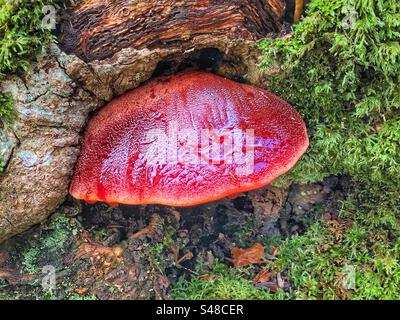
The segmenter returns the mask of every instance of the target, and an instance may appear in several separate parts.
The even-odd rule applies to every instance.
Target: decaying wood
[[[115,53],[125,48],[141,49],[146,48],[150,50],[178,45],[190,48],[190,41],[199,36],[215,37],[224,35],[231,39],[259,40],[270,33],[278,33],[281,29],[285,6],[285,0],[200,0],[194,1],[164,0],[104,0],[88,0],[70,12],[61,25],[60,41],[62,49],[68,53],[74,54],[86,61],[101,60],[112,57]]]
[[[73,170],[79,151],[79,138],[89,114],[117,96],[137,87],[152,77],[168,73],[174,73],[190,68],[205,69],[232,80],[244,80],[249,83],[261,87],[267,86],[264,75],[258,66],[261,56],[256,40],[270,36],[281,36],[284,12],[293,0],[86,0],[77,7],[60,10],[59,14],[63,16],[59,24],[58,38],[60,46],[50,45],[48,52],[40,56],[37,63],[32,65],[23,79],[15,75],[5,78],[1,83],[1,91],[13,95],[18,116],[9,135],[12,149],[4,177],[0,178],[0,242],[45,220],[65,199]],[[59,0],[54,3],[67,3]]]

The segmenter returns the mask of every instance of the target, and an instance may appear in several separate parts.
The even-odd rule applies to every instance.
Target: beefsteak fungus
[[[199,71],[158,78],[113,100],[93,117],[86,130],[80,156],[70,190],[73,197],[92,203],[100,201],[113,205],[118,204],[138,205],[147,204],[160,204],[174,206],[192,206],[220,199],[238,193],[262,187],[291,169],[308,148],[308,138],[305,125],[299,114],[287,103],[269,92],[249,85],[237,83],[206,72]]]

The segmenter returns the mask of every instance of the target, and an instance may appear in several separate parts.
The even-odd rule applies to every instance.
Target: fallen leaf
[[[278,272],[277,277],[277,284],[279,288],[285,288],[286,284],[285,286],[285,281],[283,279],[280,272],[279,274]]]
[[[193,253],[191,251],[187,250],[183,256],[176,261],[176,265],[179,267],[183,261],[189,260],[193,258]]]
[[[204,274],[199,277],[199,278],[204,281],[208,281],[213,279],[216,277],[213,275],[208,274]]]
[[[86,288],[80,288],[76,289],[76,292],[80,295],[82,295],[86,293],[88,289]]]
[[[10,282],[16,282],[18,278],[18,274],[13,270],[6,268],[8,269],[0,269],[0,279],[9,281]]]
[[[262,258],[264,257],[265,251],[264,253],[264,248],[261,244],[257,243],[247,249],[243,249],[235,247],[234,246],[231,250],[232,258],[231,260],[234,266],[237,267],[241,267],[262,262]]]
[[[254,283],[255,284],[265,282],[269,282],[272,276],[271,272],[267,270],[263,269],[265,270],[261,270],[256,276],[253,281]]]
[[[173,254],[175,258],[175,260],[176,262],[179,258],[179,247],[176,245],[172,245],[171,244],[170,249]]]
[[[153,234],[156,232],[156,228],[152,226],[148,226],[144,228],[133,234],[128,237],[131,240],[136,239],[141,237]]]
[[[114,247],[114,248],[103,246],[98,245],[90,243],[84,243],[79,246],[77,251],[75,255],[75,260],[92,258],[96,258],[101,256],[108,257],[115,257],[117,258],[122,256],[123,250],[121,247]]]
[[[275,282],[262,282],[262,283],[255,284],[257,288],[268,288],[271,292],[276,293],[279,288],[278,284]]]
[[[275,257],[277,256],[279,252],[279,248],[277,247],[273,247],[271,253],[272,256]]]

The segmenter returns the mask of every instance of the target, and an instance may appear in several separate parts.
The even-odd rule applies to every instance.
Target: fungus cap
[[[240,84],[206,72],[197,71],[152,80],[142,86],[112,100],[91,119],[85,133],[80,155],[70,189],[72,197],[92,203],[100,201],[112,204],[138,205],[143,204],[160,204],[174,206],[188,206],[201,204],[264,186],[292,168],[307,149],[308,141],[306,127],[301,117],[289,104],[267,91],[245,84]]]

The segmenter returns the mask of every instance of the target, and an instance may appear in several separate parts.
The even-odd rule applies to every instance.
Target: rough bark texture
[[[42,57],[39,63],[31,68],[26,77],[21,78],[16,76],[7,77],[0,85],[1,91],[10,93],[14,96],[18,118],[11,127],[0,129],[7,156],[7,169],[5,173],[0,179],[0,242],[8,237],[21,232],[42,221],[62,203],[67,193],[70,178],[79,153],[80,132],[84,125],[89,112],[102,104],[92,95],[79,88],[73,80],[64,72],[63,65],[65,56],[56,48],[54,48]]]
[[[259,55],[255,40],[265,37],[271,32],[278,32],[283,11],[283,0],[254,1],[161,1],[89,0],[67,15],[61,26],[60,45],[69,55],[53,45],[46,54],[40,57],[38,63],[32,66],[25,77],[11,76],[0,83],[0,91],[11,93],[14,98],[18,116],[12,128],[0,129],[0,154],[6,161],[6,172],[0,179],[0,242],[44,220],[64,201],[79,152],[80,138],[90,112],[95,110],[114,97],[136,87],[156,74],[192,67],[209,68],[218,74],[235,80],[240,79],[261,87],[265,86],[257,66]]]
[[[109,1],[88,0],[66,17],[69,23],[63,24],[61,40],[62,47],[66,52],[75,54],[86,61],[101,60],[112,57],[115,53],[125,48],[148,49],[176,47],[178,42],[185,49],[190,49],[192,40],[200,36],[215,37],[223,36],[233,40],[239,38],[249,40],[257,40],[272,32],[276,33],[280,31],[285,4],[283,0],[206,0],[198,1],[161,0],[133,1],[117,0]]]

